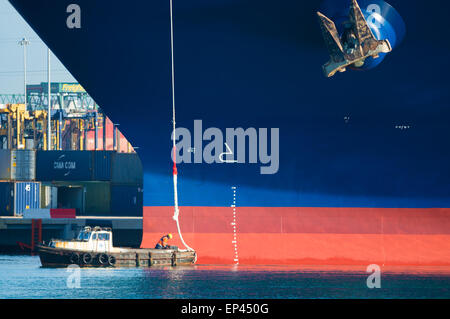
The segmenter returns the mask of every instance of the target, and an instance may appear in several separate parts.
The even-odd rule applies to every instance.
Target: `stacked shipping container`
[[[142,165],[138,156],[136,153],[118,153],[110,151],[38,151],[36,157],[36,179],[43,182],[64,181],[108,181],[119,184],[131,184],[142,185],[143,181],[143,172]]]
[[[128,216],[142,216],[143,212],[143,168],[139,157],[134,154],[125,154],[113,153],[112,158],[111,183],[111,212],[113,215]]]
[[[16,216],[23,215],[24,211],[40,208],[40,195],[41,187],[40,183],[34,181],[35,177],[36,155],[35,151],[29,150],[0,150],[0,183],[0,216]]]
[[[0,182],[0,216],[14,216],[14,183],[8,182]]]
[[[1,151],[0,156],[0,179],[6,182],[0,182],[0,215],[7,216],[22,215],[24,210],[44,208],[49,209],[61,208],[76,209],[79,216],[143,216],[143,174],[142,165],[136,153],[118,153],[111,151],[28,151],[26,155],[24,151]],[[26,182],[21,181],[26,178]]]
[[[29,181],[35,180],[35,170],[36,152],[32,150],[0,150],[0,180],[4,180]]]
[[[14,192],[15,196],[14,203],[14,215],[17,216],[22,215],[27,211],[40,208],[40,195],[41,187],[40,183],[34,182],[15,182],[14,185]]]
[[[41,184],[36,182],[0,182],[0,216],[22,216],[27,211],[40,208]]]

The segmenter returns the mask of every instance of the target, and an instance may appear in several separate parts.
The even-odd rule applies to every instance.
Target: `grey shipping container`
[[[11,153],[11,179],[18,181],[28,181],[35,180],[36,155],[36,152],[32,150],[12,150]]]
[[[118,184],[141,185],[143,184],[143,167],[139,156],[135,153],[127,154],[129,153],[113,153],[112,156],[112,183]]]
[[[14,183],[8,182],[0,182],[0,216],[14,216]]]
[[[142,186],[138,185],[117,185],[111,184],[111,216],[138,217],[143,217],[143,190]]]
[[[14,206],[14,211],[15,215],[22,215],[26,210],[35,209],[40,209],[40,183],[32,182],[16,182],[14,188],[15,201]]]
[[[93,159],[93,152],[89,151],[37,151],[36,158],[36,180],[47,182],[52,181],[91,181],[93,175],[92,171]]]
[[[41,183],[41,208],[52,209],[58,208],[57,205],[57,187],[56,187],[49,185],[42,185]]]
[[[36,152],[32,150],[0,150],[0,180],[9,180],[26,181],[35,180],[36,158]]]

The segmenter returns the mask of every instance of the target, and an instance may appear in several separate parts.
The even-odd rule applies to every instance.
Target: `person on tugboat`
[[[172,247],[168,245],[168,241],[173,238],[172,234],[170,233],[161,238],[158,242],[155,247],[155,249],[169,249]]]

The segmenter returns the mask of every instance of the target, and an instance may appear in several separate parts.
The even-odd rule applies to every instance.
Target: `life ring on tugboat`
[[[78,264],[80,260],[80,257],[78,253],[71,253],[70,257],[69,258],[70,263],[73,264]]]
[[[90,264],[92,261],[92,255],[89,253],[85,253],[84,255],[83,253],[82,260],[85,265],[86,265]]]
[[[105,265],[109,263],[109,259],[108,255],[102,253],[98,256],[98,260],[100,265]]]
[[[108,262],[110,266],[114,266],[116,263],[116,258],[114,256],[110,255],[108,258]]]

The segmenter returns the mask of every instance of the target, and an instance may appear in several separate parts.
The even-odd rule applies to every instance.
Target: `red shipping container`
[[[50,212],[51,218],[62,218],[75,219],[76,217],[76,210],[74,209],[51,209]]]

